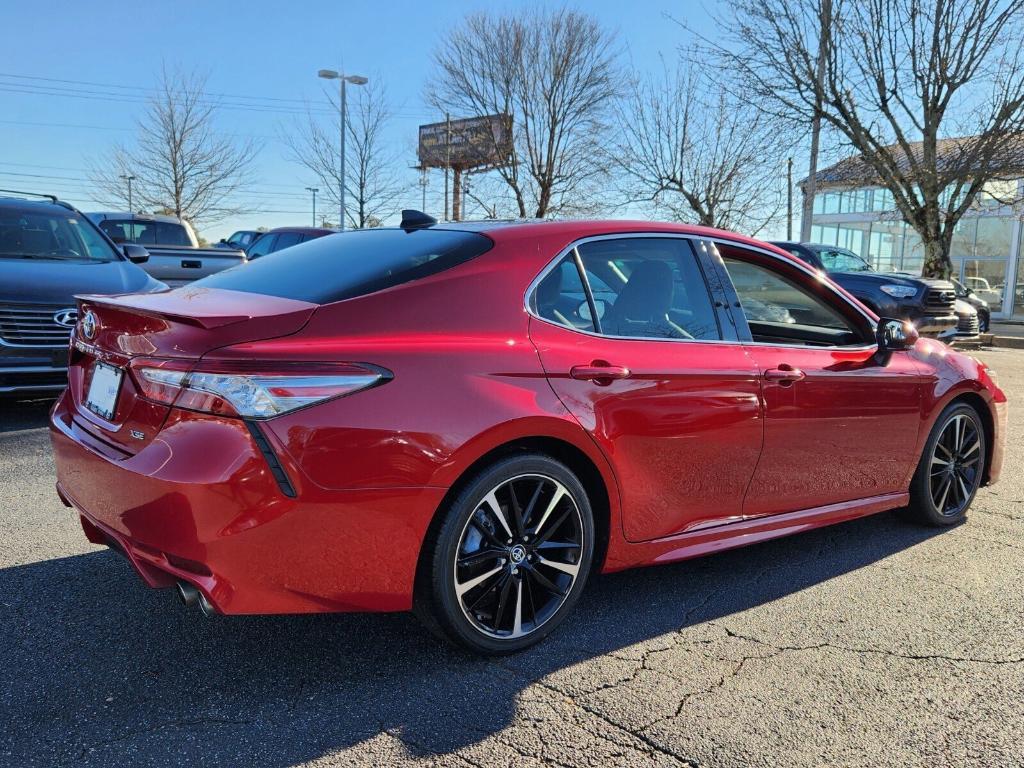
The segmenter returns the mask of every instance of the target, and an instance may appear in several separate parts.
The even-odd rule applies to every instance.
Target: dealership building
[[[858,158],[848,158],[817,173],[811,232],[812,242],[841,246],[856,252],[879,270],[920,273],[923,262],[923,250],[920,238],[912,227],[905,224],[896,209],[890,192],[871,183],[865,164]],[[1024,320],[1024,237],[1020,202],[1024,197],[1024,164],[1015,160],[1004,175],[1014,180],[991,181],[975,204],[958,224],[951,245],[953,276],[965,283],[989,303],[994,318]],[[940,142],[939,153],[957,151],[955,142]]]

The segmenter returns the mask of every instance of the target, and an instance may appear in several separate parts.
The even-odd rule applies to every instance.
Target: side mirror
[[[911,349],[919,339],[919,333],[916,327],[910,321],[906,320],[887,318],[881,318],[878,324],[876,334],[879,351],[884,352],[898,351]]]
[[[140,245],[134,244],[127,244],[123,246],[124,255],[134,264],[141,264],[147,262],[149,258],[149,254],[146,248]]]
[[[223,244],[228,244],[228,241],[224,238],[222,238],[218,241]]]

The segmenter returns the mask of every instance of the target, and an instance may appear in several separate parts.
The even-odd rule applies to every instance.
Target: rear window
[[[489,250],[493,244],[489,238],[473,232],[436,229],[406,231],[399,229],[369,229],[336,234],[311,240],[197,281],[193,285],[241,291],[324,304],[363,295],[438,273],[463,263]]]
[[[191,242],[184,226],[173,222],[138,220],[125,220],[105,219],[99,223],[100,228],[116,243],[130,243],[146,245],[191,246]]]

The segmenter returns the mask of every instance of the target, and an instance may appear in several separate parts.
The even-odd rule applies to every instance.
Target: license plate
[[[109,420],[113,418],[123,374],[121,369],[97,361],[94,365],[92,377],[85,403],[88,408],[104,418]]]

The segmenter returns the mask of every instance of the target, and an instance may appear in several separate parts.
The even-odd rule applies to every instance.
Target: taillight
[[[350,364],[247,363],[243,366],[228,363],[203,366],[191,371],[177,369],[155,361],[139,361],[132,366],[141,392],[147,399],[185,409],[222,415],[261,419],[276,416],[316,403],[348,395],[377,385],[391,378],[391,373],[374,366]]]

